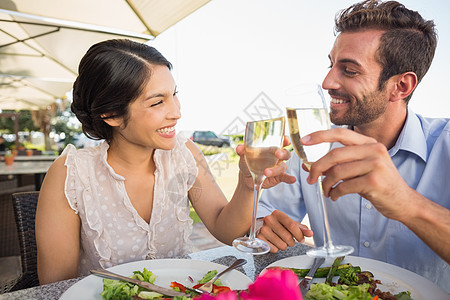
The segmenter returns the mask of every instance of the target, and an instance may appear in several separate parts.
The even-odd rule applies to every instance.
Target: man
[[[433,22],[424,20],[417,12],[409,10],[396,1],[382,2],[368,0],[354,5],[340,13],[336,19],[336,30],[339,34],[330,53],[330,69],[322,84],[331,96],[330,117],[333,124],[346,126],[312,134],[301,141],[306,145],[328,142],[333,142],[332,150],[313,165],[309,173],[302,168],[298,156],[294,154],[288,164],[288,173],[297,176],[297,182],[292,185],[283,184],[263,192],[258,211],[260,217],[266,216],[258,237],[270,242],[272,253],[294,245],[295,239],[301,241],[306,236],[311,236],[311,231],[299,223],[308,211],[316,245],[323,245],[322,219],[318,209],[316,191],[314,185],[320,175],[324,175],[323,186],[325,195],[333,200],[327,207],[332,236],[335,244],[350,245],[355,249],[353,255],[371,258],[404,267],[433,281],[450,292],[450,183],[450,119],[430,119],[417,115],[407,107],[414,90],[427,71],[432,61],[437,43],[437,37]]]

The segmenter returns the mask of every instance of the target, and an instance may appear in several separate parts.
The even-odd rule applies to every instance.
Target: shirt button
[[[372,204],[370,203],[366,203],[365,207],[368,209],[371,209],[372,208]]]
[[[364,246],[368,248],[370,246],[370,242],[366,241],[363,243]]]

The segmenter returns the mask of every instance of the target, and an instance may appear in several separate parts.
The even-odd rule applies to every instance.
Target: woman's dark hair
[[[348,31],[350,32],[371,29],[376,29],[385,31],[381,37],[380,45],[377,51],[377,60],[382,66],[378,87],[381,90],[388,79],[395,75],[407,72],[414,72],[420,82],[428,70],[432,62],[437,44],[437,34],[435,30],[435,23],[431,20],[424,20],[417,11],[410,10],[400,3],[395,1],[381,2],[377,0],[368,0],[357,3],[346,9],[341,11],[336,17],[335,22],[335,29],[336,33]],[[407,104],[413,93],[404,99]]]
[[[148,45],[124,39],[116,39],[101,42],[91,46],[80,62],[79,69],[79,74],[73,86],[73,101],[71,108],[74,113],[81,123],[83,132],[92,139],[104,139],[110,143],[113,136],[113,128],[104,121],[105,118],[122,117],[126,126],[129,112],[129,104],[136,100],[142,92],[145,85],[151,77],[151,65],[162,65],[172,69],[171,63],[159,52],[154,48]]]

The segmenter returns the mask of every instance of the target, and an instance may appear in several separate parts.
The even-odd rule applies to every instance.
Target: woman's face
[[[117,127],[113,139],[122,139],[134,145],[150,149],[158,149],[171,150],[175,145],[175,126],[178,120],[181,116],[180,109],[180,104],[176,95],[176,87],[174,79],[170,71],[167,66],[151,65],[150,79],[145,85],[142,94],[133,102],[129,105],[129,116],[126,126],[123,126],[123,120],[119,123],[122,125]]]

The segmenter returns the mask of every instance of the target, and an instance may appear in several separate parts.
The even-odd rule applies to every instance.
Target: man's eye
[[[344,69],[344,73],[347,75],[352,76],[356,75],[357,73],[356,71],[352,71],[348,69]]]
[[[163,101],[161,100],[157,102],[150,105],[150,107],[153,107],[163,103]]]

